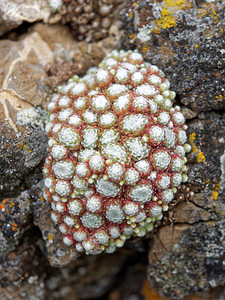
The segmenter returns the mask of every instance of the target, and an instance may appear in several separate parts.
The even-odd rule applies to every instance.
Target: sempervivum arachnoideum
[[[66,83],[58,88],[58,94],[54,94],[48,106],[50,113],[50,120],[46,128],[49,138],[49,154],[44,165],[45,185],[45,197],[51,204],[52,209],[51,218],[57,224],[63,236],[64,243],[69,246],[75,246],[78,251],[90,254],[96,254],[105,251],[109,253],[122,246],[126,240],[133,236],[144,236],[147,232],[152,230],[154,221],[161,219],[163,211],[167,211],[168,205],[173,199],[178,186],[187,180],[185,152],[190,150],[187,140],[185,120],[178,106],[172,107],[175,92],[169,90],[170,85],[163,72],[156,67],[144,61],[142,55],[134,51],[113,51],[101,62],[98,68],[91,68],[83,79],[75,76]]]

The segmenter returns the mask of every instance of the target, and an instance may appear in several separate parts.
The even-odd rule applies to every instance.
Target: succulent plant
[[[46,130],[49,137],[49,151],[43,171],[45,176],[45,197],[51,204],[52,209],[51,218],[57,225],[63,236],[63,242],[68,246],[73,246],[79,251],[88,254],[97,254],[105,251],[109,253],[114,252],[117,247],[122,247],[127,239],[133,236],[143,236],[153,229],[154,222],[161,219],[163,212],[168,210],[168,205],[173,199],[179,185],[187,180],[185,153],[191,150],[187,141],[185,120],[179,106],[173,107],[175,92],[169,90],[170,84],[163,72],[153,65],[144,61],[142,55],[135,51],[120,51],[114,50],[100,63],[99,67],[90,69],[84,77],[73,76],[66,84],[58,87],[58,93],[53,95],[48,107],[50,115]]]
[[[48,0],[48,3],[52,11],[58,11],[61,7],[63,3],[62,0]]]
[[[48,4],[52,12],[53,13],[57,13],[57,21],[63,24],[69,25],[71,32],[76,39],[80,41],[84,40],[88,43],[101,40],[115,33],[114,25],[117,23],[120,12],[124,6],[126,1],[120,0],[53,0],[48,0]],[[55,22],[55,17],[54,15],[52,21]]]

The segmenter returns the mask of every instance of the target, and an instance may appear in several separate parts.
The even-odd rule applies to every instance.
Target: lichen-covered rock
[[[92,44],[85,42],[74,42],[70,26],[37,24],[32,27],[26,23],[16,31],[4,36],[5,40],[0,41],[0,114],[1,128],[6,134],[6,124],[10,125],[7,136],[13,147],[1,148],[2,159],[8,161],[7,172],[0,173],[5,190],[0,191],[2,197],[0,223],[3,234],[0,238],[4,256],[0,261],[0,300],[15,299],[83,299],[99,297],[113,299],[151,299],[155,297],[145,280],[148,249],[150,265],[148,270],[151,287],[159,291],[164,298],[180,300],[197,292],[204,292],[198,299],[224,299],[223,285],[224,279],[222,244],[224,225],[223,221],[225,210],[224,202],[225,188],[224,111],[211,112],[224,107],[223,79],[224,61],[224,26],[223,1],[155,1],[127,1],[129,8],[122,14],[124,26],[123,45],[118,47],[138,48],[149,61],[159,66],[165,72],[178,96],[174,103],[183,104],[181,111],[187,120],[188,132],[193,151],[188,157],[189,183],[182,184],[178,189],[174,201],[170,203],[170,209],[164,213],[163,221],[158,221],[160,228],[143,238],[131,238],[124,248],[111,255],[89,256],[79,256],[74,248],[63,245],[62,238],[50,217],[50,209],[42,196],[42,183],[35,185],[41,178],[42,163],[32,166],[33,156],[22,145],[28,134],[35,140],[37,127],[32,128],[26,123],[30,119],[43,128],[43,122],[39,123],[38,112],[32,105],[46,106],[49,89],[45,85],[55,88],[74,74],[84,74],[91,64],[96,67],[105,54],[116,46],[120,32],[113,16],[113,25],[106,29],[109,37]],[[20,14],[22,6],[20,1],[3,1],[0,10],[0,24],[2,9],[5,3],[18,8],[0,27],[0,32],[12,29],[10,21],[17,27],[25,16]],[[69,5],[65,4],[66,14],[62,16],[62,11],[53,13],[49,22],[57,22],[63,19],[65,23],[72,24],[71,18],[66,21]],[[88,26],[88,31],[81,34],[82,39],[102,38]],[[28,186],[33,188],[26,192],[26,199],[16,196]],[[31,168],[27,169],[23,164],[24,155],[28,158]],[[43,142],[41,133],[34,147],[38,147]],[[74,36],[78,36],[80,28],[90,24],[73,29]],[[22,4],[37,2],[40,5],[41,1],[28,0]],[[21,148],[15,148],[14,140],[18,141]],[[40,147],[45,151],[46,139]],[[4,211],[5,204],[9,214]],[[13,12],[9,9],[6,16]],[[215,286],[214,292],[208,291]],[[20,22],[14,15],[19,15]],[[107,3],[111,0],[101,0]],[[117,8],[113,13],[118,14]],[[203,112],[210,109],[210,113]]]
[[[184,201],[175,206],[169,213],[169,218],[173,222],[173,226],[170,225],[162,227],[156,235],[149,253],[149,278],[151,286],[159,292],[164,297],[170,299],[183,299],[195,293],[208,293],[210,289],[224,284],[225,280],[223,267],[224,263],[224,249],[223,240],[225,225],[224,221],[225,207],[224,164],[225,142],[224,136],[225,126],[225,121],[224,114],[211,112],[209,113],[200,113],[196,119],[190,121],[188,130],[190,142],[192,146],[192,152],[188,155],[189,161],[188,183],[186,185],[187,191],[182,190],[178,191],[178,200],[180,196]],[[170,276],[172,271],[175,276]]]
[[[224,272],[225,274],[225,268],[224,264],[225,258],[224,252],[225,224],[224,220],[220,222],[212,222],[208,224],[197,224],[186,230],[185,233],[181,239],[163,259],[149,268],[149,276],[150,284],[156,289],[167,299],[185,299],[194,293],[207,292],[214,287],[224,285],[225,281]]]
[[[53,96],[48,108],[50,112],[50,121],[46,127],[49,138],[49,153],[43,170],[45,177],[45,197],[51,204],[52,210],[51,219],[58,225],[63,237],[64,243],[69,246],[74,245],[78,251],[94,254],[104,251],[113,252],[116,247],[123,247],[124,241],[134,235],[143,236],[148,232],[152,230],[154,221],[162,219],[162,212],[168,210],[168,205],[172,200],[180,183],[187,180],[185,162],[185,152],[190,151],[190,145],[186,144],[187,140],[185,120],[178,106],[172,107],[175,93],[169,90],[170,85],[163,73],[157,67],[143,61],[142,55],[136,52],[113,51],[101,63],[98,69],[92,69],[82,79],[75,76],[66,83],[58,88],[58,93]]]
[[[25,230],[25,228],[29,223],[28,219],[30,214],[30,209],[29,196],[27,192],[23,192],[19,197],[15,198],[7,198],[2,200],[0,204],[0,256],[7,254],[10,249],[11,251],[18,242]]]
[[[131,256],[129,252],[125,255],[119,251],[116,253],[111,255],[91,256],[80,256],[75,262],[71,263],[63,268],[53,270],[46,280],[46,294],[49,295],[50,299],[63,299],[61,298],[70,299],[98,299],[105,296],[111,288],[113,284],[117,281],[117,277],[125,264]]]
[[[35,170],[43,161],[47,153],[46,148],[47,138],[44,132],[40,128],[39,126],[28,126],[24,127],[18,126],[19,131],[16,132],[6,124],[1,124],[0,129],[0,189],[1,197],[7,197],[11,195],[17,195],[21,189],[25,189],[27,185],[30,186],[29,182],[33,180],[31,174],[34,173],[34,181],[31,183],[34,184],[36,180],[40,180],[40,173],[35,180]],[[29,174],[28,179],[26,176]]]
[[[133,0],[128,2],[127,9],[122,12],[124,34],[121,42],[123,47],[129,48],[133,47],[137,48],[144,54],[145,58],[163,69],[183,104],[189,106],[197,111],[216,109],[224,109],[225,98],[224,85],[224,72],[225,68],[224,51],[225,40],[224,33],[225,22],[224,11],[225,5],[224,1],[171,1],[167,0],[161,1],[149,1],[143,0],[137,1]]]
[[[12,299],[21,300],[25,299],[30,300],[38,299],[39,300],[45,300],[44,275],[44,266],[46,262],[44,258],[41,254],[39,247],[35,244],[36,240],[35,239],[36,237],[33,231],[30,235],[33,239],[29,239],[27,236],[23,241],[23,243],[18,246],[16,250],[12,252],[3,258],[0,259],[0,300],[7,300]]]
[[[63,242],[60,234],[54,226],[54,224],[51,218],[51,212],[49,206],[45,203],[41,203],[40,216],[35,215],[35,219],[34,223],[39,227],[42,233],[42,238],[44,242],[43,245],[43,251],[52,267],[63,267],[67,265],[76,259],[79,255],[75,248],[68,248]]]

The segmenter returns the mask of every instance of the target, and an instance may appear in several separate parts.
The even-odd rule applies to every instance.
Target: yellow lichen
[[[176,11],[183,9],[190,9],[192,6],[191,2],[183,0],[164,0],[162,7],[161,16],[161,18],[157,20],[156,21],[156,25],[152,30],[152,32],[156,33],[160,33],[161,28],[162,29],[166,29],[174,27],[177,25],[174,13],[176,13]]]
[[[210,198],[212,204],[215,208],[216,209],[216,213],[220,214],[225,215],[225,212],[223,211],[221,211],[221,207],[220,207],[217,205],[215,205],[216,202],[214,201],[218,201],[220,187],[220,183],[218,182],[213,186]]]
[[[128,17],[131,18],[133,17],[133,12],[131,12],[133,11],[129,12]]]
[[[198,148],[195,144],[194,142],[196,138],[196,133],[193,132],[189,137],[189,140],[192,147],[192,151],[195,153],[197,153],[197,155],[196,159],[198,163],[201,163],[206,164],[206,158],[203,152],[199,149]]]
[[[136,38],[136,34],[134,32],[133,34],[129,34],[129,39],[134,41]]]
[[[197,162],[201,163],[201,162],[205,164],[206,164],[206,160],[205,156],[203,152],[199,152],[197,156]]]
[[[163,8],[163,9],[161,13],[161,17],[158,21],[157,19],[157,24],[160,28],[165,29],[170,28],[176,26],[176,22],[174,17],[170,11],[166,8]]]
[[[25,149],[29,152],[32,153],[32,150],[26,147],[28,146],[22,142],[18,145],[16,145],[18,148],[21,147],[24,149]]]
[[[220,102],[224,101],[223,100],[223,95],[220,94],[215,96],[216,98],[214,101],[215,103]]]
[[[54,240],[52,239],[54,238],[52,234],[49,233],[48,235],[48,239],[50,240]]]
[[[193,144],[192,146],[192,150],[195,154],[196,153],[199,151],[196,145]]]
[[[210,200],[215,201],[218,199],[218,191],[214,190],[213,190],[211,194]]]
[[[163,2],[169,6],[175,7],[179,6],[179,8],[183,6],[184,5],[186,1],[182,0],[166,0]]]
[[[193,144],[193,143],[196,138],[196,133],[193,132],[189,137],[190,143]]]
[[[210,199],[212,201],[217,201],[218,199],[220,187],[220,183],[218,182],[213,185],[211,194]]]
[[[213,12],[212,10],[210,14],[208,15],[215,20],[213,21],[217,23],[218,21],[217,13],[214,9]]]

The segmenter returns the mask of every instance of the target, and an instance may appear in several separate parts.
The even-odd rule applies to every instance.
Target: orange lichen
[[[163,300],[163,298],[152,289],[148,281],[146,280],[145,280],[142,287],[141,292],[144,297],[145,300],[150,300],[148,299],[155,300]]]
[[[2,203],[0,203],[0,210],[4,210],[5,208],[4,204]]]
[[[148,49],[149,48],[145,45],[146,46],[142,47],[142,52],[144,56],[145,56]]]
[[[0,206],[0,211],[6,215],[10,216],[12,213],[12,211],[10,209],[14,207],[16,205],[14,200],[10,198],[5,198],[5,199],[1,201]],[[15,221],[14,219],[14,223],[10,223],[10,221],[7,225],[9,228],[10,229],[15,232],[16,231],[18,230],[18,225],[19,224],[15,223],[16,219]],[[12,235],[9,239],[13,239]]]
[[[13,223],[12,226],[12,230],[15,231],[18,229],[18,225],[15,223]]]
[[[8,198],[7,198],[3,200],[2,201],[0,204],[0,210],[4,211],[8,216],[10,213],[9,208],[10,208],[15,205],[13,201],[10,203],[10,199]]]

